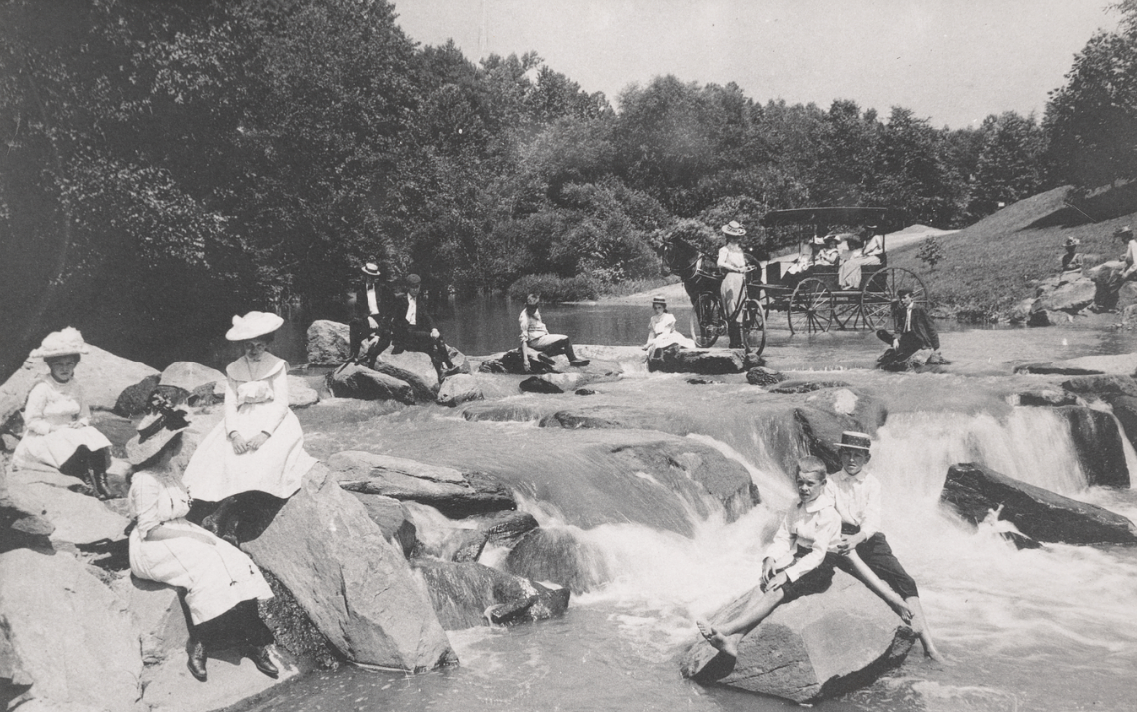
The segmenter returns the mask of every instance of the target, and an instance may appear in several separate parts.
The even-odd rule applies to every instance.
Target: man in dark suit
[[[356,291],[350,305],[352,318],[349,323],[349,362],[363,363],[373,368],[378,355],[390,345],[392,336],[391,321],[395,295],[385,281],[380,281],[381,273],[376,263],[368,262],[362,269],[364,280],[362,288]]]
[[[911,289],[899,289],[897,293],[898,301],[893,308],[893,318],[897,332],[896,336],[884,329],[877,331],[877,336],[891,347],[878,360],[878,366],[890,370],[905,368],[907,360],[918,351],[929,349],[934,351],[925,363],[938,364],[946,363],[939,353],[940,345],[938,333],[931,319],[922,306],[915,302]]]
[[[445,376],[454,374],[458,369],[451,361],[447,347],[420,297],[421,287],[421,278],[415,274],[408,274],[405,281],[406,292],[395,296],[392,308],[392,327],[393,355],[405,350],[425,353],[429,356],[441,382]]]

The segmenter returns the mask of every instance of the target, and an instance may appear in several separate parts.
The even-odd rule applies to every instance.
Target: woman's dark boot
[[[187,666],[192,675],[198,680],[203,682],[207,680],[206,663],[207,658],[204,644],[199,640],[191,640]]]
[[[106,500],[112,497],[107,482],[106,461],[103,450],[92,453],[89,462],[88,474],[91,481],[91,485],[96,497],[101,500]]]
[[[251,659],[258,670],[269,677],[275,678],[279,675],[279,670],[270,657],[267,646],[250,646],[247,652],[247,656]]]

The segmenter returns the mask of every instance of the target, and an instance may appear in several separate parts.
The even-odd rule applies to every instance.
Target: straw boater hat
[[[380,272],[379,268],[377,264],[373,262],[368,262],[363,266],[362,270],[363,274],[369,276],[376,277],[380,276]]]
[[[652,305],[660,304],[666,307],[666,299],[662,296],[655,296],[652,300]]]
[[[232,327],[225,333],[225,338],[230,341],[242,341],[266,335],[275,331],[283,324],[283,319],[275,314],[257,311],[252,311],[243,316],[233,316],[232,321]]]
[[[867,433],[852,431],[845,431],[842,434],[840,443],[834,443],[840,448],[861,450],[869,453],[871,445],[871,438]]]
[[[60,331],[51,333],[41,341],[41,346],[31,352],[30,357],[39,358],[46,360],[64,356],[85,354],[89,351],[79,331],[72,327],[66,327]]]
[[[729,236],[741,237],[745,235],[746,231],[739,222],[733,220],[721,227],[722,232]]]
[[[189,424],[184,410],[176,410],[171,417],[161,413],[148,415],[137,425],[137,432],[133,438],[126,443],[125,449],[128,462],[133,466],[137,466],[149,460],[158,454],[163,448],[183,431]]]
[[[1074,237],[1068,237],[1064,243],[1066,247],[1071,247],[1078,246],[1081,244],[1079,239]]]
[[[1114,237],[1129,239],[1132,237],[1132,232],[1130,226],[1126,225],[1118,228],[1113,233]]]

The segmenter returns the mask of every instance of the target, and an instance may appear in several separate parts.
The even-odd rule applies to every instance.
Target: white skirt
[[[45,467],[57,470],[73,456],[78,447],[85,446],[93,452],[105,448],[111,447],[111,443],[102,433],[92,426],[86,426],[79,428],[64,427],[43,436],[30,432],[25,434],[13,454],[13,465],[18,469],[41,469]]]

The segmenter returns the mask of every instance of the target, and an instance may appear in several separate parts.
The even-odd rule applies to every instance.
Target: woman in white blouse
[[[724,314],[729,323],[729,348],[742,348],[741,327],[742,312],[741,307],[746,295],[746,273],[750,270],[739,242],[740,238],[746,234],[746,230],[735,220],[720,228],[726,237],[726,243],[718,252],[717,267],[725,273],[719,290]]]
[[[658,295],[652,300],[653,315],[649,323],[649,329],[646,342],[642,349],[648,351],[649,360],[657,355],[658,350],[672,345],[676,345],[681,348],[695,348],[696,344],[676,329],[676,319],[667,309],[666,299]]]

